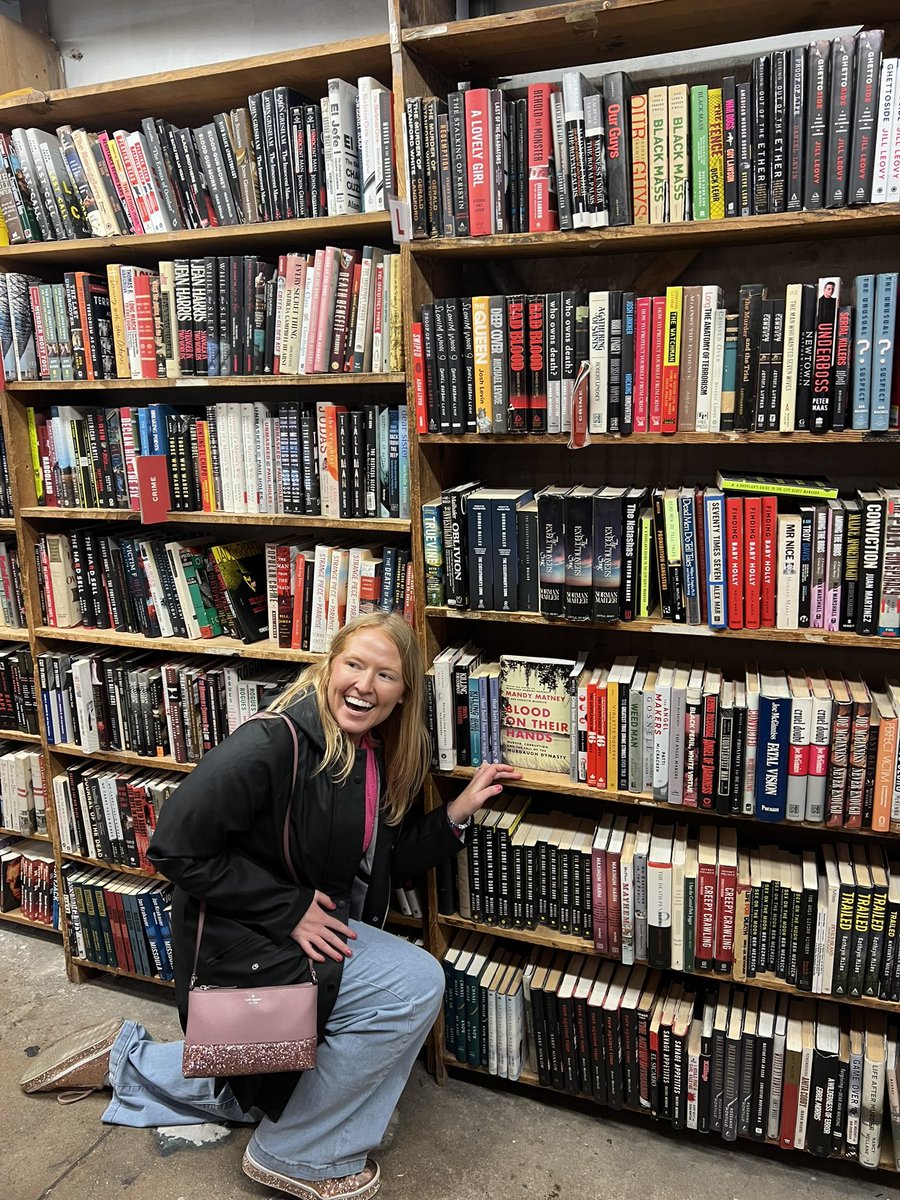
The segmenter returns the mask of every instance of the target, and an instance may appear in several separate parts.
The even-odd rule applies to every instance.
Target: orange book
[[[678,427],[678,405],[680,366],[681,320],[683,297],[683,289],[680,285],[666,288],[666,298],[661,389],[661,433],[666,434],[674,434]]]
[[[871,829],[875,832],[889,832],[891,827],[891,815],[898,742],[898,717],[890,698],[884,692],[872,692],[873,707],[877,707],[879,718],[874,794]]]

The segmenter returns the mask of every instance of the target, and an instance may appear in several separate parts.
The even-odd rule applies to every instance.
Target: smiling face
[[[400,654],[393,640],[375,627],[362,629],[352,635],[333,661],[327,689],[328,706],[336,722],[354,743],[358,744],[363,735],[386,720],[402,698],[405,692]]]

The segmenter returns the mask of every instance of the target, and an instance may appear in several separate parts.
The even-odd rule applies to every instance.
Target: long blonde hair
[[[383,815],[386,824],[398,824],[423,784],[429,768],[431,748],[424,720],[424,669],[420,649],[410,626],[399,614],[378,611],[357,617],[337,632],[326,655],[311,666],[271,704],[272,711],[283,711],[303,695],[314,691],[325,737],[325,755],[316,772],[332,770],[334,781],[341,783],[347,779],[353,767],[356,748],[332,716],[328,703],[327,690],[335,658],[345,649],[349,640],[360,630],[375,629],[385,634],[396,646],[401,660],[405,700],[376,729],[383,742],[386,773]]]

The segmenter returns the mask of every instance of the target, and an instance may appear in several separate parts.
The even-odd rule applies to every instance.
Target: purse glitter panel
[[[222,1077],[314,1069],[316,1065],[317,1041],[314,1037],[300,1041],[229,1045],[219,1044],[185,1045],[182,1070],[185,1078],[206,1077]]]

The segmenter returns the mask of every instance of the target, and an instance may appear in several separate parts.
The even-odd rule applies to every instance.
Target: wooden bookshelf
[[[591,939],[564,934],[542,926],[532,929],[518,929],[514,927],[484,924],[461,917],[457,914],[438,914],[437,923],[448,928],[489,934],[503,940],[507,940],[597,957],[619,962],[618,958],[601,953],[594,948]],[[731,973],[675,970],[664,968],[675,975],[687,975],[711,985],[724,981],[743,987],[750,987],[789,995],[797,998],[844,1002],[889,1013],[896,1012],[896,1003],[872,997],[852,997],[822,995],[801,990],[775,977],[763,974],[747,979],[737,978]]]
[[[179,762],[170,756],[146,756],[127,751],[109,751],[99,750],[85,751],[81,747],[66,743],[49,743],[47,749],[50,754],[66,757],[77,757],[131,766],[138,766],[174,772],[188,773],[194,768],[195,764]]]
[[[148,976],[142,974],[91,962],[87,960],[78,958],[73,956],[71,960],[72,966],[86,977],[95,972],[111,975],[116,978],[157,985],[174,991],[174,981],[164,980],[158,977]]]
[[[691,48],[846,24],[847,11],[837,0],[798,0],[789,4],[767,0],[738,8],[720,5],[716,0],[636,0],[611,6],[606,0],[575,0],[457,22],[451,0],[427,0],[430,24],[409,26],[401,32],[404,46],[424,62],[454,79],[501,76],[668,53]],[[876,0],[865,5],[865,21],[874,25],[894,19],[897,11],[890,0]],[[409,5],[415,14],[422,5]]]
[[[153,649],[178,653],[219,655],[227,657],[299,662],[312,662],[321,656],[316,653],[279,647],[269,640],[247,644],[224,636],[196,640],[174,637],[146,638],[142,634],[76,627],[65,629],[42,625],[33,630],[37,639],[45,641],[71,641],[100,646],[112,646],[136,649]]]
[[[88,380],[82,381],[10,381],[6,385],[7,390],[13,393],[35,393],[34,398],[29,397],[28,403],[35,405],[40,403],[38,396],[45,391],[49,393],[74,391],[167,390],[274,387],[351,387],[360,388],[405,385],[405,373],[347,373],[313,375],[262,375],[211,377],[203,376],[186,376],[175,378]]]
[[[336,518],[278,513],[237,513],[192,511],[188,512],[169,512],[165,524],[215,526],[247,525],[264,530],[276,527],[317,529],[352,532],[384,532],[397,535],[410,534],[411,520],[394,518]],[[63,508],[39,506],[24,506],[21,510],[24,519],[58,521],[89,521],[140,522],[140,512],[128,509],[88,508]]]
[[[717,641],[737,639],[746,641],[873,649],[893,653],[900,649],[900,641],[891,638],[863,636],[852,633],[830,632],[818,629],[787,630],[775,628],[714,630],[704,625],[693,625],[664,621],[661,616],[642,618],[629,622],[602,623],[594,622],[570,622],[563,619],[550,618],[541,613],[484,611],[446,607],[427,607],[426,613],[430,618],[539,626],[544,626],[558,630],[580,631],[589,630],[607,633],[642,633],[676,637],[705,638]]]
[[[40,833],[35,833],[26,835],[17,829],[0,827],[0,835],[10,835],[18,837],[26,837],[30,840],[51,843],[52,840],[50,834]]]
[[[8,922],[15,925],[25,927],[49,934],[57,937],[61,937],[61,931],[42,922],[31,919],[22,914],[21,910],[17,909],[9,912],[0,912],[0,923],[4,922]]]
[[[805,432],[783,433],[774,432],[750,433],[739,431],[725,431],[709,434],[681,431],[668,435],[637,433],[625,436],[618,434],[592,434],[588,452],[592,449],[641,445],[660,447],[669,445],[690,446],[714,446],[719,449],[735,445],[789,448],[799,444],[826,449],[833,445],[891,445],[900,441],[900,433],[892,430],[882,433],[866,430],[845,430],[821,436]],[[520,449],[544,446],[567,446],[569,434],[514,435],[465,433],[461,434],[425,434],[418,437],[419,446],[427,447],[476,446],[486,448],[516,446]]]
[[[0,740],[4,739],[24,742],[36,744],[41,744],[41,735],[17,730],[0,730]]]
[[[65,861],[76,862],[88,866],[112,870],[118,873],[147,880],[162,881],[165,877],[156,872],[109,862],[99,858],[62,851],[62,856]]]

